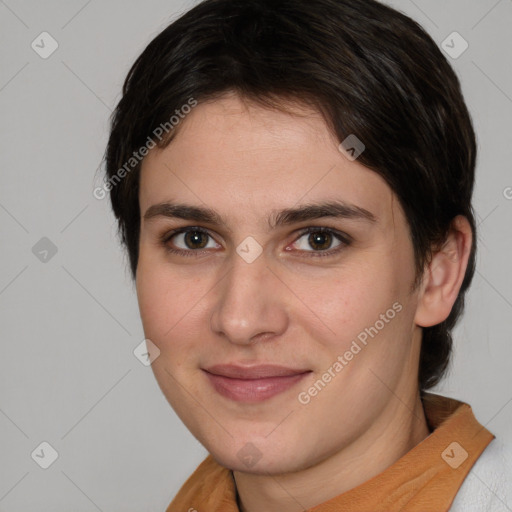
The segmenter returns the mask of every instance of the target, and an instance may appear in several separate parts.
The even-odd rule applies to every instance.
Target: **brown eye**
[[[201,252],[202,249],[216,248],[217,246],[210,234],[206,231],[198,228],[184,228],[166,234],[161,237],[161,243],[168,252],[187,256],[196,254]]]
[[[183,238],[185,244],[188,249],[200,249],[204,248],[207,244],[207,240],[209,236],[205,233],[200,231],[189,231],[184,234],[184,240]]]
[[[308,242],[313,249],[324,250],[328,250],[331,245],[333,237],[330,233],[320,232],[315,233],[310,233],[308,238]]]
[[[332,248],[333,242],[338,241],[338,246],[342,244],[343,240],[340,235],[335,234],[329,230],[317,228],[311,228],[301,235],[295,243],[300,250],[310,252],[326,251]],[[313,250],[309,249],[307,248],[312,248]]]
[[[350,241],[349,236],[344,236],[327,228],[316,228],[312,227],[303,232],[294,244],[299,250],[307,253],[311,256],[328,256],[338,252],[345,246],[349,245]],[[332,246],[335,241],[339,243],[333,247]]]

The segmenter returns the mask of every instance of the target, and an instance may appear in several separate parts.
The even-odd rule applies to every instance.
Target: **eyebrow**
[[[373,213],[361,207],[341,201],[326,201],[328,202],[306,204],[295,208],[288,208],[278,211],[273,210],[267,221],[270,229],[291,224],[323,218],[340,218],[365,221],[374,223],[378,220]],[[144,220],[147,221],[156,217],[177,218],[190,221],[208,223],[214,225],[226,225],[225,220],[216,211],[209,208],[180,203],[165,202],[149,206],[144,215]]]

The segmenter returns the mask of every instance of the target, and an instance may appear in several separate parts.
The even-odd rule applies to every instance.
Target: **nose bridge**
[[[219,283],[218,295],[211,318],[211,327],[215,332],[224,334],[232,343],[247,344],[258,334],[269,332],[279,332],[283,327],[283,318],[284,312],[280,310],[276,293],[270,289],[271,283],[275,278],[267,266],[268,264],[263,254],[251,261],[238,254],[234,253],[230,263],[231,267],[226,278]]]

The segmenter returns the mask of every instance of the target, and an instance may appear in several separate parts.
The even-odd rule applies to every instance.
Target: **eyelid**
[[[331,234],[339,240],[347,245],[353,242],[353,239],[349,235],[334,228],[329,227],[325,226],[311,226],[298,230],[298,234],[296,239],[294,243],[299,239],[306,234],[313,233],[327,233]],[[321,252],[320,250],[316,252]],[[327,252],[326,250],[322,252]]]
[[[205,234],[211,238],[216,241],[208,229],[197,226],[187,226],[178,228],[165,232],[157,238],[159,242],[166,247],[168,243],[174,236],[192,231],[199,232]],[[204,252],[204,250],[194,250],[190,249],[188,250],[180,249],[176,249],[175,252],[179,252],[198,253]]]
[[[286,247],[295,243],[306,234],[313,233],[326,233],[330,234],[341,242],[339,246],[333,249],[329,249],[324,251],[297,251],[300,252],[311,253],[314,257],[335,255],[340,252],[343,248],[350,245],[353,241],[351,236],[334,228],[326,226],[307,226],[309,227],[297,229],[294,233],[294,240]],[[200,255],[210,250],[208,249],[172,249],[168,247],[168,242],[176,235],[193,231],[204,233],[216,242],[215,237],[211,234],[209,229],[198,226],[185,226],[166,232],[159,237],[159,243],[163,245],[170,253],[185,255]]]

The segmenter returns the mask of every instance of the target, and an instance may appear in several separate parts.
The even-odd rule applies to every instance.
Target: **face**
[[[233,94],[209,103],[199,103],[182,122],[179,133],[166,149],[152,149],[142,164],[140,188],[141,231],[136,286],[145,335],[161,352],[151,365],[160,388],[182,421],[219,463],[236,471],[281,473],[309,467],[354,443],[363,433],[372,430],[396,399],[417,386],[418,329],[413,322],[418,299],[410,292],[414,277],[414,260],[407,222],[395,195],[381,177],[343,153],[320,115],[304,107],[285,113],[245,103]]]

